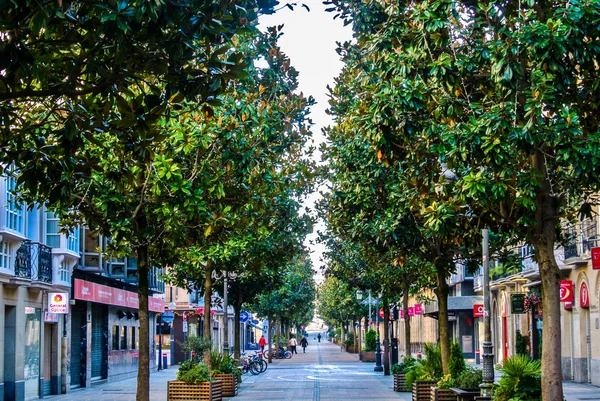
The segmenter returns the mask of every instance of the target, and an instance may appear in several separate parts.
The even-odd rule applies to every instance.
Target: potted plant
[[[194,358],[181,363],[177,375],[177,380],[168,382],[167,400],[170,401],[222,401],[222,381],[212,379],[208,367],[202,363],[198,363]]]
[[[222,395],[226,397],[232,397],[237,395],[242,375],[241,369],[237,368],[240,364],[228,354],[222,354],[216,351],[211,351],[211,367],[212,365],[211,378],[223,381],[222,382]]]
[[[409,356],[403,358],[402,363],[392,365],[391,372],[394,377],[394,391],[399,392],[406,392],[410,391],[410,387],[406,385],[406,373],[411,369],[412,369],[416,361],[413,357]]]
[[[444,376],[438,381],[436,385],[431,387],[430,400],[433,401],[456,401],[456,394],[450,389],[455,386],[455,380],[450,373]]]
[[[483,381],[483,373],[481,369],[473,368],[468,365],[462,373],[461,372],[455,380],[455,387],[450,389],[456,394],[458,401],[474,401],[481,393],[479,386]]]
[[[541,365],[540,361],[531,360],[528,356],[516,354],[504,360],[503,360],[498,369],[501,373],[501,378],[495,387],[495,400],[500,401],[518,400],[529,401],[540,401],[542,396],[541,391]]]
[[[406,373],[405,377],[407,385],[412,387],[413,401],[429,401],[431,397],[431,387],[436,385],[443,375],[443,371],[441,357],[441,351],[439,345],[433,344],[425,344],[424,351],[426,357],[414,363],[413,367]]]
[[[376,334],[375,330],[371,329],[366,332],[365,337],[365,346],[364,350],[360,354],[360,360],[364,362],[375,362],[376,360],[375,350],[376,346]]]

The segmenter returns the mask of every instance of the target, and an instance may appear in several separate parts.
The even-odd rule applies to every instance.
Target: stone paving
[[[281,400],[308,401],[334,401],[369,400],[386,401],[411,400],[410,393],[393,393],[392,377],[373,372],[374,363],[363,363],[359,361],[357,355],[341,352],[339,347],[330,343],[311,340],[305,354],[299,347],[299,353],[289,360],[274,360],[265,373],[255,376],[249,374],[245,375],[238,396],[223,400],[248,401],[277,401]],[[46,397],[54,401],[135,401],[136,379],[130,379],[121,382],[100,384],[90,388],[74,390],[65,395]],[[167,381],[175,379],[176,367],[171,367],[166,370],[151,374],[150,401],[167,401]],[[576,383],[565,383],[565,395],[567,401],[600,400],[600,388]]]

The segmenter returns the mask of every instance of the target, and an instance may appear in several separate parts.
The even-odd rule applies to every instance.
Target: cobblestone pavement
[[[237,401],[277,401],[281,400],[308,401],[332,401],[343,400],[386,401],[411,400],[410,393],[394,393],[392,377],[373,372],[374,363],[363,363],[359,361],[357,355],[341,352],[339,347],[330,343],[311,340],[305,354],[299,346],[300,352],[289,360],[274,360],[266,372],[258,376],[244,375],[238,396],[230,399]],[[74,390],[65,395],[46,397],[52,401],[135,401],[136,379],[130,379],[121,382],[101,384],[90,388]],[[167,401],[166,389],[168,380],[175,380],[176,368],[172,367],[166,370],[151,374],[151,401]],[[576,383],[565,383],[565,393],[567,401],[594,400],[600,401],[600,388]]]

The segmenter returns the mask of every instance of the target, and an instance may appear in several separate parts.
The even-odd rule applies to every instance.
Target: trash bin
[[[392,365],[394,364],[398,364],[399,359],[398,346],[398,339],[396,338],[392,338],[391,341],[391,361]]]
[[[162,356],[163,361],[162,365],[162,369],[167,369],[168,367],[168,355],[165,353],[163,353]]]

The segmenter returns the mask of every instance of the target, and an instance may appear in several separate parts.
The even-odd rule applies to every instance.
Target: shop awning
[[[257,329],[262,330],[260,331],[265,331],[265,329],[263,327],[256,325],[249,320],[249,321],[246,322],[246,324]]]

